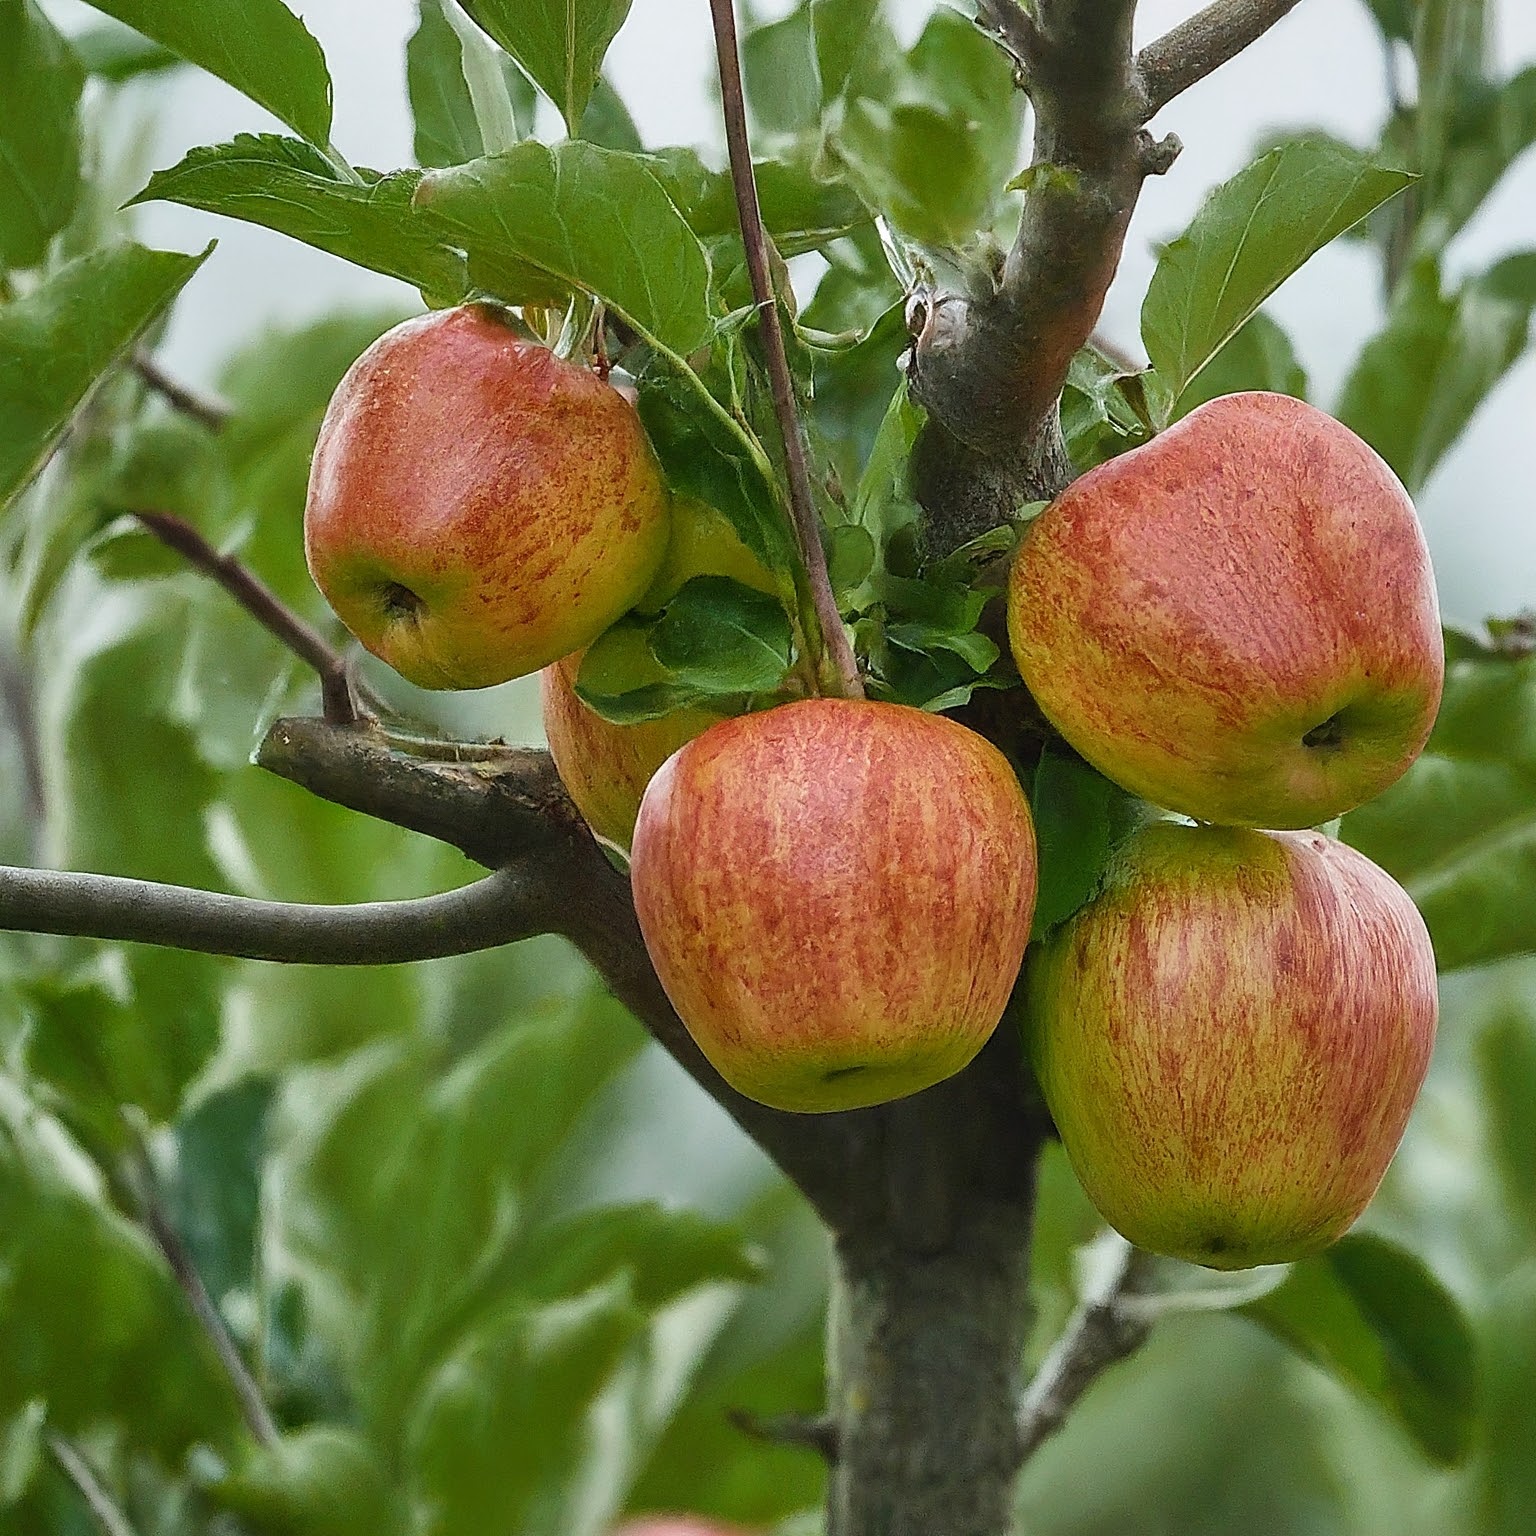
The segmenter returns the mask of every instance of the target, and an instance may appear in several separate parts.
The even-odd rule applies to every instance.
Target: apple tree
[[[643,1511],[695,1511],[702,1528],[915,1536],[1179,1529],[1502,1536],[1529,1529],[1536,1252],[1536,629],[1523,614],[1443,634],[1444,698],[1428,747],[1389,788],[1323,829],[1398,881],[1422,917],[1440,974],[1440,1042],[1405,1148],[1359,1229],[1321,1252],[1224,1276],[1131,1246],[1103,1225],[1071,1168],[1025,1055],[1031,964],[1092,901],[1151,807],[1077,755],[1014,669],[1004,611],[1010,561],[1041,511],[1097,467],[1176,442],[1197,407],[1246,390],[1307,399],[1305,367],[1266,301],[1325,244],[1351,239],[1378,262],[1386,317],[1326,406],[1418,494],[1529,342],[1536,249],[1462,276],[1447,251],[1536,135],[1536,70],[1503,78],[1489,65],[1492,0],[1368,0],[1394,82],[1392,115],[1368,148],[1285,123],[1158,256],[1136,350],[1095,330],[1146,179],[1181,172],[1163,110],[1283,22],[1299,0],[1219,0],[1137,48],[1134,0],[990,0],[934,11],[908,46],[878,0],[805,0],[772,22],[701,0],[674,24],[714,30],[725,155],[644,143],[602,65],[629,0],[422,0],[405,58],[418,164],[386,171],[351,165],[331,141],[331,80],[319,44],[282,0],[103,0],[73,33],[43,0],[0,0],[0,469],[6,781],[0,851],[0,1526],[21,1536],[599,1536]],[[571,798],[614,728],[689,736],[818,693],[947,715],[990,744],[1027,793],[1039,863],[1026,981],[968,1066],[908,1097],[812,1115],[768,1107],[718,1075],[656,974],[617,834],[600,844]],[[321,418],[346,369],[404,314],[342,311],[301,329],[251,334],[207,394],[169,374],[156,346],[228,219],[247,220],[414,287],[429,311],[488,303],[520,337],[626,391],[674,501],[701,510],[668,592],[621,615],[552,681],[589,735],[558,773],[516,694],[425,693],[350,644],[305,568],[304,493]],[[125,109],[189,66],[220,77],[281,125],[142,168]],[[208,247],[185,254],[135,242],[135,208],[154,201],[205,212]],[[899,872],[929,798],[892,767],[913,832],[885,860]],[[1198,452],[1184,470],[1201,483],[1232,468]],[[1241,1161],[1252,1125],[1219,1128]],[[1236,960],[1249,939],[1208,919]]]

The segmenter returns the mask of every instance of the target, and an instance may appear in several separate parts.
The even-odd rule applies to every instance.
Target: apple
[[[1276,394],[1248,393],[1213,399],[1149,442],[1083,475],[1031,524],[1009,576],[1009,631],[1017,666],[1044,713],[1072,746],[1109,778],[1156,804],[1206,822],[1292,829],[1318,825],[1375,796],[1398,778],[1421,752],[1437,711],[1443,678],[1443,648],[1432,568],[1411,500],[1388,466],[1352,431],[1308,404]]]
[[[616,724],[604,719],[582,702],[574,688],[584,653],[576,653],[548,666],[540,674],[544,731],[557,772],[581,815],[598,838],[628,852],[642,797],[653,775],[676,750],[722,717],[693,707],[676,711],[658,719],[630,724]]]
[[[724,514],[708,504],[691,497],[677,497],[673,504],[669,542],[662,563],[649,588],[634,606],[643,614],[657,614],[688,581],[699,575],[722,575],[773,596],[779,590],[772,574],[746,546]]]
[[[740,1527],[689,1515],[651,1515],[627,1521],[612,1532],[612,1536],[746,1536]]]
[[[669,538],[669,494],[635,409],[596,373],[523,338],[490,305],[470,304],[405,321],[370,346],[342,379],[322,423],[312,466],[305,516],[305,550],[312,575],[334,610],[360,642],[415,684],[431,688],[480,688],[529,673],[589,643],[642,596],[660,568]]]
[[[806,1112],[847,1110],[912,1094],[964,1068],[996,1027],[1017,975],[1030,929],[1036,885],[1036,847],[1029,807],[1009,761],[990,743],[952,720],[905,706],[849,699],[807,699],[716,724],[671,756],[645,790],[633,843],[631,875],[637,914],[653,966],[682,1021],[721,1076],[742,1094],[778,1109]]]
[[[1026,1036],[1032,1063],[1079,1181],[1102,1215],[1130,1241],[1154,1252],[1223,1270],[1290,1261],[1324,1248],[1343,1234],[1370,1201],[1395,1151],[1428,1066],[1437,1020],[1436,964],[1425,925],[1407,893],[1361,853],[1316,833],[1260,831],[1159,822],[1132,834],[1113,859],[1101,893],[1033,950],[1027,980]]]

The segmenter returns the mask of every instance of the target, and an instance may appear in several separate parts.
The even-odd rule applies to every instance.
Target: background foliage
[[[817,1460],[746,1437],[727,1412],[814,1412],[820,1406],[825,1254],[812,1218],[758,1160],[700,1155],[728,1134],[558,940],[412,968],[335,972],[11,936],[0,961],[0,1528],[68,1536],[95,1528],[56,1451],[77,1446],[141,1534],[594,1536],[626,1509],[670,1507],[815,1529]],[[0,0],[0,448],[7,711],[3,857],[309,901],[359,901],[450,888],[471,873],[455,853],[316,801],[247,767],[261,726],[316,699],[283,651],[123,516],[135,508],[180,512],[321,623],[298,535],[308,455],[325,401],[347,363],[397,315],[352,313],[248,339],[218,381],[231,414],[216,433],[170,408],[127,364],[209,256],[146,251],[116,204],[145,181],[108,130],[115,97],[188,60],[234,85],[288,128],[194,151],[140,194],[265,224],[450,302],[477,288],[542,304],[596,294],[643,337],[645,415],[675,481],[715,501],[773,567],[785,562],[767,478],[708,398],[756,407],[736,343],[744,284],[724,178],[690,151],[644,146],[600,66],[623,0],[582,0],[573,39],[559,7],[484,0],[466,8],[505,53],[436,0],[425,0],[407,59],[420,169],[354,170],[330,145],[331,85],[317,44],[279,0],[119,0],[70,38],[35,0]],[[1536,1203],[1536,662],[1528,620],[1447,636],[1452,664],[1442,719],[1423,761],[1341,831],[1405,883],[1427,916],[1445,977],[1441,1044],[1406,1146],[1360,1234],[1323,1259],[1231,1288],[1176,1274],[1151,1346],[1104,1381],[1023,1480],[1020,1523],[1032,1533],[1162,1531],[1516,1536],[1536,1491]],[[815,396],[834,580],[885,693],[940,708],[1011,675],[984,633],[974,572],[1007,536],[920,574],[902,471],[919,419],[899,386],[900,292],[873,216],[903,277],[964,268],[1016,217],[1023,117],[1004,63],[962,16],[941,9],[905,51],[869,0],[813,0],[745,37],[769,222],[784,254],[820,250],[828,267],[800,314],[796,367]],[[1142,312],[1146,373],[1089,350],[1077,362],[1063,417],[1080,463],[1107,458],[1212,395],[1249,386],[1307,393],[1306,370],[1263,302],[1315,249],[1347,231],[1379,253],[1389,315],[1329,405],[1419,488],[1529,340],[1536,250],[1453,279],[1445,249],[1536,134],[1536,72],[1493,79],[1472,0],[1375,0],[1383,36],[1415,57],[1417,85],[1368,151],[1283,129],[1162,254]],[[772,689],[789,651],[783,612],[728,593],[647,640],[680,698]],[[1087,896],[1116,826],[1116,793],[1072,757],[1047,754],[1033,788],[1045,853],[1042,922],[1060,919]],[[177,1228],[283,1428],[276,1449],[258,1449],[148,1230],[158,1214]],[[1039,1357],[1074,1306],[1097,1226],[1062,1157],[1049,1155],[1038,1225]],[[456,734],[524,733],[502,696],[441,702],[369,674],[403,715]],[[528,140],[537,86],[576,136],[548,147]],[[755,637],[748,659],[720,645],[720,625]],[[1529,475],[1527,444],[1509,444],[1509,473]]]

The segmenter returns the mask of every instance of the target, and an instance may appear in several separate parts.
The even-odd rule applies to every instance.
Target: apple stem
[[[319,674],[326,719],[334,724],[351,725],[359,719],[345,658],[312,626],[294,611],[245,564],[232,556],[221,554],[187,521],[173,514],[151,511],[134,511],[131,515],[156,538],[186,558],[191,565],[213,579],[274,636]]]
[[[864,698],[857,661],[833,594],[816,511],[802,422],[798,411],[777,298],[771,274],[768,236],[763,222],[751,154],[733,0],[710,0],[730,162],[746,261],[756,304],[775,413],[783,440],[790,514],[808,585],[821,654],[815,668],[818,691],[824,695]]]

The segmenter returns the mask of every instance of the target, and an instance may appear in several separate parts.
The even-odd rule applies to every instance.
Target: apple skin
[[[543,669],[540,676],[544,731],[558,774],[582,816],[597,837],[628,852],[646,786],[664,762],[684,744],[721,719],[720,715],[696,709],[678,710],[658,719],[623,726],[604,719],[582,702],[573,689],[583,653],[575,653]]]
[[[1258,831],[1160,822],[1134,833],[1114,857],[1102,893],[1032,950],[1027,982],[1026,1035],[1030,1058],[1080,1183],[1103,1216],[1130,1241],[1151,1251],[1223,1270],[1290,1261],[1325,1248],[1344,1233],[1370,1201],[1398,1145],[1429,1063],[1437,1021],[1436,963],[1424,922],[1406,892],[1361,853],[1316,833]]]
[[[678,1014],[709,1061],[742,1094],[775,1108],[803,1112],[843,1111],[910,1095],[963,1069],[990,1036],[1007,1002],[1028,939],[1036,886],[1036,846],[1030,810],[1012,768],[992,744],[953,721],[904,706],[842,699],[810,699],[718,723],[670,757],[645,792],[633,843],[631,874],[637,914],[653,965]]]
[[[1316,826],[1379,794],[1417,759],[1435,718],[1443,680],[1443,647],[1432,568],[1412,503],[1389,467],[1348,428],[1303,402],[1275,394],[1249,393],[1213,399],[1151,441],[1083,475],[1032,523],[1009,577],[1009,628],[1015,662],[1044,713],[1071,745],[1109,778],[1157,804],[1202,821],[1283,829]]]
[[[741,1528],[687,1516],[654,1516],[627,1522],[612,1532],[610,1536],[747,1536]]]
[[[312,576],[338,615],[360,642],[412,682],[427,688],[480,688],[525,675],[589,643],[646,592],[664,557],[669,535],[669,494],[635,409],[595,373],[519,336],[490,305],[466,305],[405,321],[370,346],[345,375],[326,412],[312,464],[305,518],[305,549]]]

